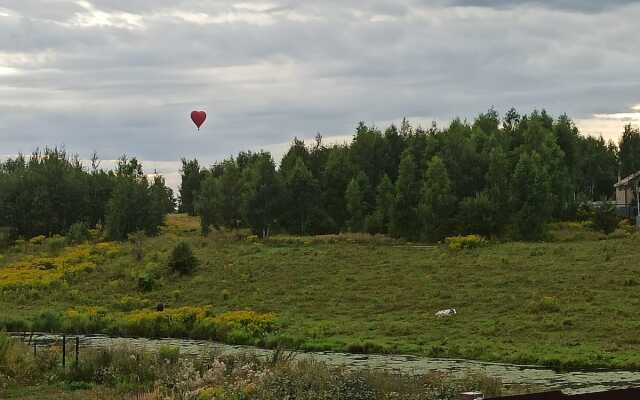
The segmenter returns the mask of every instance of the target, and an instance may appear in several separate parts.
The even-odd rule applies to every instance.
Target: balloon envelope
[[[206,118],[206,113],[203,111],[192,111],[191,114],[191,118],[192,120],[199,130],[200,126],[205,122]]]

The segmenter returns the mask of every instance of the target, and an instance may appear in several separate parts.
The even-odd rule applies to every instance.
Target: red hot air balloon
[[[199,130],[202,124],[205,122],[206,118],[206,113],[203,111],[192,111],[191,114],[191,118],[192,120]]]

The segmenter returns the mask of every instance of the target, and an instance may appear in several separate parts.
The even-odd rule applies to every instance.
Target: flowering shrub
[[[473,235],[459,236],[448,237],[444,240],[450,250],[459,250],[480,247],[486,244],[486,240],[482,237],[478,235],[472,234]]]
[[[175,337],[190,336],[196,322],[205,318],[208,314],[210,310],[210,306],[200,307],[193,307],[187,306],[185,307],[165,309],[164,311],[146,310],[137,311],[127,314],[118,324],[118,329],[129,335],[139,335],[159,337],[173,336]]]
[[[65,312],[63,316],[63,330],[78,333],[86,333],[99,332],[106,328],[110,321],[106,309],[98,307],[79,307],[81,308],[70,309]]]
[[[104,256],[116,250],[117,245],[105,243],[101,246],[81,245],[67,248],[59,255],[54,257],[34,256],[25,256],[20,260],[1,269],[0,274],[0,288],[29,287],[46,286],[77,273],[94,270],[102,260]]]
[[[205,318],[198,322],[195,328],[196,335],[208,338],[229,341],[238,344],[252,344],[257,339],[263,338],[267,334],[275,331],[277,324],[277,318],[275,314],[271,313],[261,314],[254,311],[248,311],[234,311],[228,312],[212,317]]]

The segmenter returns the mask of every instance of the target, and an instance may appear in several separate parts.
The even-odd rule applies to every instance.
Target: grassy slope
[[[326,243],[266,244],[212,237],[203,240],[197,234],[197,221],[174,216],[167,233],[145,241],[145,261],[137,264],[128,252],[80,279],[48,290],[30,290],[0,296],[0,316],[30,316],[47,309],[62,310],[79,305],[98,305],[116,310],[125,295],[142,304],[168,303],[172,306],[213,304],[220,311],[244,309],[277,313],[284,323],[283,334],[303,339],[305,349],[376,350],[527,363],[540,363],[568,367],[594,367],[598,366],[640,368],[640,293],[635,283],[640,281],[640,239],[636,236],[624,239],[592,240],[558,243],[507,243],[454,253],[442,248],[420,248],[382,244]],[[153,292],[139,293],[133,275],[150,263],[164,264],[170,250],[179,238],[191,241],[202,264],[196,273],[188,277],[165,276]],[[460,313],[454,318],[439,320],[432,315],[437,310],[454,306]],[[14,258],[9,255],[0,265]]]

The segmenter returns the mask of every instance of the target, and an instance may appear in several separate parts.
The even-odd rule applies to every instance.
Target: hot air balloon
[[[206,119],[206,115],[205,111],[192,111],[191,114],[191,118],[192,120],[199,130],[201,126],[205,121]]]

